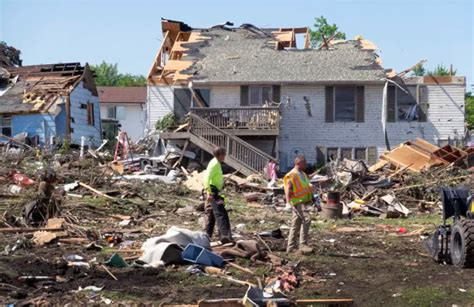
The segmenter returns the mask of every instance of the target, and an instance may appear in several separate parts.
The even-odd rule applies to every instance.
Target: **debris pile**
[[[48,255],[47,270],[41,271],[25,268],[10,276],[0,274],[1,281],[8,289],[0,288],[0,293],[30,300],[34,299],[27,291],[30,285],[47,292],[49,287],[73,290],[77,293],[92,292],[100,298],[100,303],[110,302],[99,294],[109,286],[127,279],[128,274],[170,274],[177,271],[199,278],[211,278],[216,284],[227,283],[237,287],[249,288],[241,301],[262,302],[288,302],[288,296],[303,283],[315,278],[300,270],[300,263],[290,261],[284,257],[285,221],[256,220],[255,222],[268,231],[249,231],[246,224],[234,224],[235,244],[223,245],[213,241],[197,230],[204,204],[201,198],[203,172],[196,161],[196,154],[183,146],[166,146],[147,137],[126,149],[115,147],[115,155],[103,146],[95,150],[66,149],[60,153],[58,149],[38,150],[23,146],[11,144],[1,152],[3,162],[0,168],[0,209],[2,213],[0,220],[3,247],[0,259],[30,258],[32,254]],[[363,161],[348,160],[334,161],[309,177],[315,187],[314,214],[321,204],[323,219],[329,216],[331,202],[341,204],[339,213],[334,216],[351,218],[360,215],[390,218],[400,218],[422,211],[434,211],[439,204],[438,187],[468,182],[471,151],[446,146],[441,148],[417,140],[403,144],[382,155],[380,162],[368,168]],[[286,209],[281,179],[257,174],[242,178],[236,172],[225,175],[228,194],[238,193],[249,208],[257,208],[281,215]],[[401,227],[395,232],[413,236]],[[100,276],[102,283],[94,281]]]

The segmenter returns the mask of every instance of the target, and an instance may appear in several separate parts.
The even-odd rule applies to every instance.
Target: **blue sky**
[[[323,15],[332,23],[336,23],[349,38],[360,35],[375,42],[380,49],[384,67],[390,67],[400,71],[412,65],[421,59],[427,59],[427,68],[432,69],[439,63],[452,64],[459,74],[468,77],[467,90],[473,90],[474,76],[474,36],[474,5],[472,0],[390,0],[320,0],[316,1],[288,0],[252,0],[221,1],[213,0],[188,1],[105,0],[0,0],[0,39],[22,50],[24,65],[44,63],[80,61],[95,64],[103,60],[119,64],[119,71],[146,75],[161,40],[160,17],[181,20],[194,27],[207,27],[229,20],[235,24],[250,23],[263,27],[291,27],[313,25],[314,17]]]

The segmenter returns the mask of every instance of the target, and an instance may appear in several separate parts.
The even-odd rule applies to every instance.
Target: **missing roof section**
[[[330,46],[321,50],[309,49],[309,28],[259,28],[251,24],[244,24],[237,28],[229,28],[229,22],[210,28],[202,29],[192,28],[180,22],[166,20],[162,26],[167,41],[161,52],[168,53],[167,63],[150,75],[156,80],[165,80],[166,84],[192,81],[198,83],[301,83],[346,82],[378,82],[387,75],[381,65],[380,59],[375,51],[376,47],[373,43],[362,39],[331,42]],[[305,49],[296,49],[296,34],[304,34],[307,39],[304,45]],[[184,33],[181,29],[189,30]]]

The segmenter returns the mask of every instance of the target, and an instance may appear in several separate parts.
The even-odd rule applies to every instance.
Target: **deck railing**
[[[252,130],[269,129],[278,130],[280,122],[280,113],[278,107],[242,107],[240,108],[192,108],[191,113],[199,116],[215,126],[222,129],[247,129]]]
[[[227,155],[255,172],[262,172],[270,160],[274,160],[274,158],[262,151],[237,137],[230,134],[210,123],[196,114],[190,113],[190,119],[189,132],[205,141],[211,145],[226,148]]]

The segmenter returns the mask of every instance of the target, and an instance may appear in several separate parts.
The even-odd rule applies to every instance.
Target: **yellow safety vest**
[[[295,205],[302,203],[308,202],[312,200],[312,189],[310,184],[309,179],[305,173],[301,172],[302,176],[297,172],[293,170],[286,174],[284,178],[285,190],[287,185],[288,181],[290,181],[292,185],[292,191],[290,191],[290,204]]]

